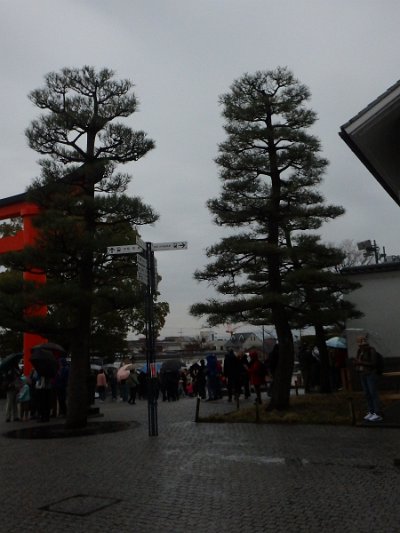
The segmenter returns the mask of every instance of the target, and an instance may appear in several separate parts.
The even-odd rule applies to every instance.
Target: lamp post
[[[386,263],[386,254],[385,247],[382,248],[383,252],[382,254],[379,254],[380,248],[376,243],[376,241],[371,242],[371,240],[368,240],[357,243],[358,250],[364,251],[364,256],[365,258],[373,256],[375,257],[375,262],[377,265],[382,257]]]

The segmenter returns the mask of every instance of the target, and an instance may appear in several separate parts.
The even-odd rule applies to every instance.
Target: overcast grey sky
[[[214,295],[210,288],[193,280],[193,271],[206,263],[205,248],[219,240],[220,230],[211,223],[211,216],[205,206],[207,200],[219,194],[218,170],[214,162],[218,144],[225,139],[218,96],[228,91],[233,81],[244,73],[288,66],[299,80],[310,88],[312,95],[310,105],[320,117],[313,131],[321,140],[324,155],[330,162],[322,190],[328,201],[345,207],[347,214],[323,227],[321,234],[325,241],[338,243],[346,239],[357,241],[374,239],[390,254],[400,254],[400,210],[338,136],[339,127],[399,79],[400,39],[400,3],[396,0],[21,0],[0,0],[0,24],[1,70],[0,95],[1,117],[0,142],[1,198],[23,192],[38,173],[37,154],[28,148],[23,131],[39,113],[26,97],[30,91],[43,85],[43,75],[61,68],[89,65],[114,69],[117,77],[132,79],[141,108],[129,122],[133,128],[144,129],[158,146],[142,160],[123,167],[134,176],[128,193],[140,196],[160,214],[160,220],[152,227],[143,229],[142,239],[155,242],[186,240],[190,244],[187,251],[157,253],[158,267],[163,280],[160,286],[161,299],[170,302],[171,311],[161,335],[198,335],[204,321],[191,318],[187,312],[191,304]]]

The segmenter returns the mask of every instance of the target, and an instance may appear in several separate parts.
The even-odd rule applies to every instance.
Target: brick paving
[[[62,439],[11,439],[4,436],[5,431],[37,424],[33,422],[4,423],[4,401],[0,400],[0,469],[1,531],[14,532],[94,533],[98,532],[179,533],[235,533],[296,532],[384,533],[399,532],[400,478],[399,429],[351,427],[194,423],[196,400],[187,398],[178,402],[158,404],[159,436],[148,437],[147,404],[141,400],[135,405],[108,402],[100,405],[104,421],[134,421],[138,423],[126,431]],[[202,402],[200,414],[232,409],[232,405],[222,400],[215,402]]]

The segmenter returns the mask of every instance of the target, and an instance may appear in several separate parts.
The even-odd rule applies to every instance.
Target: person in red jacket
[[[250,359],[250,363],[248,369],[249,376],[250,382],[254,388],[256,394],[256,398],[255,403],[262,404],[261,395],[261,387],[265,381],[265,377],[266,373],[264,364],[259,360],[258,354],[256,351],[252,351],[249,353]]]

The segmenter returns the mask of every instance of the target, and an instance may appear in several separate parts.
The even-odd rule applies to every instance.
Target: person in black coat
[[[248,358],[247,353],[243,352],[239,352],[238,357],[240,372],[240,378],[241,386],[244,390],[244,395],[246,399],[250,397],[250,384],[248,370],[250,362]],[[239,396],[241,392],[240,390]]]
[[[196,390],[198,395],[202,399],[206,399],[206,368],[204,359],[201,359],[195,375],[195,380]]]
[[[225,356],[224,360],[223,371],[225,377],[226,377],[228,397],[228,401],[231,402],[233,394],[237,398],[239,397],[241,385],[240,386],[241,368],[240,363],[233,350],[230,350]]]

